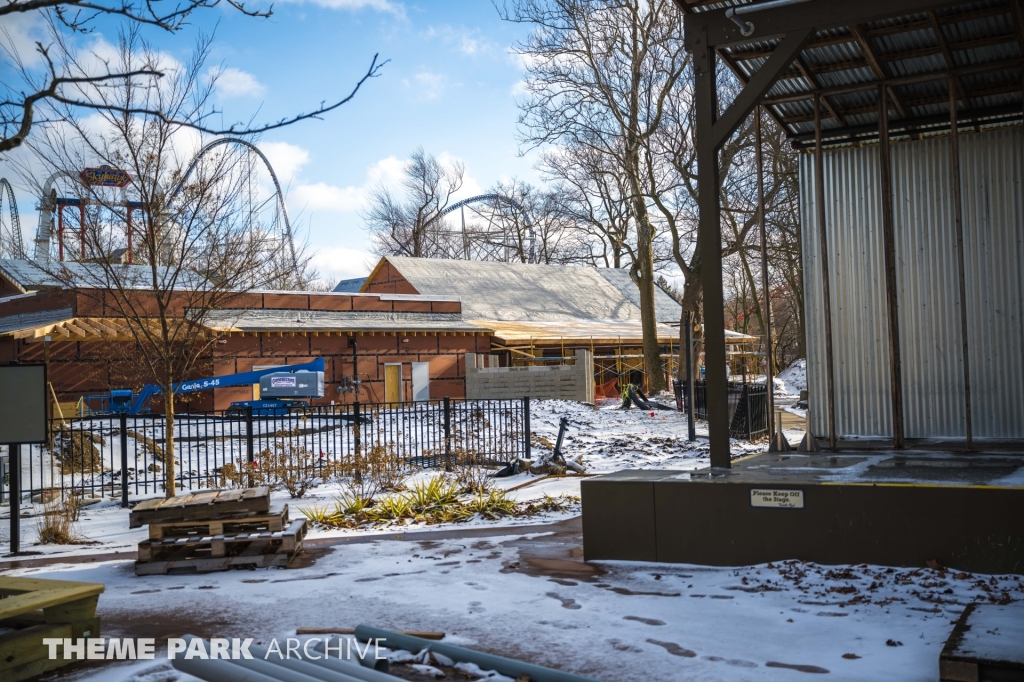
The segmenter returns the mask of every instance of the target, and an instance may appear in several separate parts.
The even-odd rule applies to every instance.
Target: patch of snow
[[[461,662],[454,665],[453,667],[474,677],[490,680],[494,682],[514,682],[516,681],[493,670],[483,670],[477,664],[469,662]]]
[[[735,568],[624,562],[590,562],[604,574],[565,579],[527,573],[520,569],[520,535],[433,540],[429,542],[382,540],[344,545],[317,557],[315,565],[304,568],[135,577],[130,560],[9,570],[5,575],[104,583],[98,611],[107,637],[137,636],[140,623],[157,637],[157,660],[129,666],[103,663],[74,672],[77,682],[182,681],[189,679],[165,668],[166,675],[156,676],[157,665],[166,665],[163,635],[202,628],[206,637],[252,637],[262,647],[272,638],[294,637],[297,626],[350,627],[363,623],[405,629],[446,631],[451,643],[599,679],[625,682],[690,679],[717,682],[753,679],[774,682],[798,679],[799,667],[829,670],[833,679],[912,682],[938,679],[938,655],[954,621],[968,602],[1024,601],[1022,576],[992,576],[927,569],[903,569],[872,566],[828,566],[790,561]],[[905,643],[899,647],[886,646],[889,639]]]
[[[774,379],[775,388],[778,393],[789,395],[798,396],[802,390],[807,390],[806,359],[800,359],[792,363],[789,367],[778,374]]]

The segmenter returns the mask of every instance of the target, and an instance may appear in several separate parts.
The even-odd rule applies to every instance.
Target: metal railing
[[[768,414],[767,387],[762,384],[754,384],[735,382],[728,382],[728,403],[729,409],[730,437],[752,441],[768,436]],[[706,381],[694,381],[694,411],[697,419],[707,420]],[[687,394],[684,383],[682,394],[682,409],[686,409]]]
[[[340,472],[356,471],[374,456],[407,466],[449,468],[469,464],[491,467],[502,466],[527,456],[529,439],[529,400],[443,400],[398,404],[353,403],[349,405],[307,409],[280,416],[255,415],[251,410],[176,414],[174,426],[175,479],[178,489],[191,490],[227,486],[232,476],[255,471],[285,457],[319,469]],[[43,501],[73,491],[84,497],[123,497],[164,492],[167,430],[163,415],[121,415],[53,419],[51,423],[52,446],[22,446],[19,487],[22,496]],[[263,470],[263,481],[272,474]]]

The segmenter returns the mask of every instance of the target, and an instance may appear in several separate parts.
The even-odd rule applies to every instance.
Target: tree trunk
[[[686,313],[691,312],[691,321],[696,327],[692,334],[691,360],[693,376],[697,379],[699,368],[699,351],[701,347],[703,335],[699,324],[702,319],[700,308],[702,293],[699,262],[692,265],[690,275],[684,285],[680,324],[680,361],[678,365],[678,379],[682,381],[686,379],[685,355],[686,333]]]
[[[655,303],[655,287],[653,267],[653,250],[648,236],[645,240],[649,243],[645,246],[641,246],[639,254],[643,261],[638,273],[638,280],[643,338],[643,349],[645,373],[647,377],[648,391],[653,394],[666,389],[663,364],[660,354],[660,346],[658,338],[657,319]]]
[[[165,426],[165,454],[164,458],[165,476],[165,496],[169,498],[174,497],[176,493],[175,472],[175,444],[174,435],[175,417],[172,386],[165,386],[163,392],[165,402],[164,406]]]

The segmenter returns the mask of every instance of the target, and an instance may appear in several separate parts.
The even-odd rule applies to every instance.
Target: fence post
[[[531,434],[530,411],[530,400],[529,396],[525,396],[522,400],[524,415],[523,419],[524,431],[524,459],[528,461],[532,461],[531,452]]]
[[[695,424],[695,392],[692,357],[692,328],[691,313],[687,312],[685,318],[686,329],[685,334],[686,354],[685,352],[687,366],[686,377],[687,405],[688,433],[688,441],[696,441]]]
[[[451,414],[450,397],[444,396],[443,403],[444,447],[445,453],[445,472],[453,472],[451,457]]]
[[[9,484],[10,506],[10,527],[9,540],[10,552],[13,556],[20,552],[20,513],[21,491],[21,444],[10,444],[8,448],[9,456]]]
[[[358,400],[355,399],[353,409],[353,431],[354,451],[357,458],[361,453],[361,429],[360,408],[360,404]]]
[[[743,391],[744,407],[746,419],[746,434],[748,442],[752,441],[752,419],[750,397],[750,385],[744,382]]]
[[[253,422],[253,410],[251,406],[246,406],[246,444],[247,462],[250,466],[249,483],[250,488],[253,481],[252,482],[251,468],[255,460],[254,445]]]
[[[127,444],[127,414],[122,412],[120,415],[120,443],[121,465],[121,507],[126,509],[129,505],[128,465]]]

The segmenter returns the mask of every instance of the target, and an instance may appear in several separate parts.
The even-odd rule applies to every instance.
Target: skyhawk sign
[[[83,183],[90,186],[116,187],[120,188],[124,187],[130,183],[132,179],[126,171],[106,165],[103,166],[86,168],[81,171],[79,176]]]

